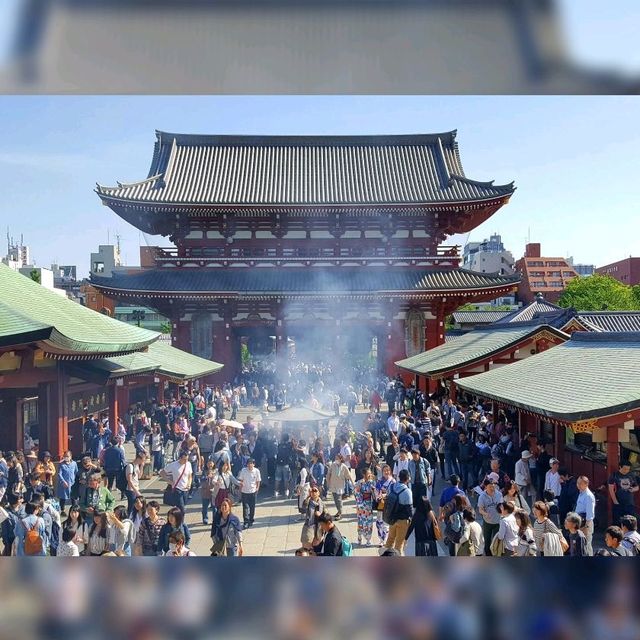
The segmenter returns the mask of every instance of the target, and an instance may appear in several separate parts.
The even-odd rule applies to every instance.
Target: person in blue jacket
[[[78,465],[73,459],[70,451],[66,451],[63,456],[58,468],[56,495],[60,503],[61,515],[65,517],[65,504],[72,499],[71,492],[76,480],[78,473]]]
[[[25,556],[25,540],[27,532],[35,528],[40,538],[42,544],[40,552],[32,555],[47,556],[48,540],[45,522],[40,516],[41,504],[34,502],[28,502],[25,507],[26,517],[20,518],[16,526],[15,532],[16,542],[16,556]]]

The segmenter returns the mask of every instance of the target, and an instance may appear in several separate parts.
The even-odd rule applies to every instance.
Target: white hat
[[[492,472],[487,475],[487,479],[494,483],[498,483],[499,481],[499,474],[495,472]]]
[[[549,465],[552,466],[554,464],[558,464],[561,462],[556,458],[551,458],[549,462]]]
[[[531,458],[533,454],[528,450],[524,450],[521,455],[522,460],[523,459],[527,459]]]

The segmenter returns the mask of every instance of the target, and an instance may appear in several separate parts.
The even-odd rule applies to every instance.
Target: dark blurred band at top
[[[572,54],[558,7],[560,0],[270,0],[4,0],[0,13],[3,57],[0,62],[0,93],[147,93],[254,94],[258,93],[493,94],[619,94],[638,93],[640,74],[623,75],[621,68],[604,71],[581,64]],[[602,38],[616,40],[609,21],[602,25]],[[620,25],[627,20],[618,3],[610,4]]]

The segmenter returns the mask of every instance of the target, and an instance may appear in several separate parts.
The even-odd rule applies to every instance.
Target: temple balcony
[[[180,250],[174,247],[161,248],[153,246],[153,263],[148,262],[143,266],[169,268],[182,267],[186,268],[203,267],[235,267],[305,265],[370,265],[374,264],[446,267],[457,268],[460,261],[460,247],[456,245],[436,247],[435,255],[428,247],[382,245],[374,248],[354,246],[336,248],[332,247],[215,247],[193,247]]]

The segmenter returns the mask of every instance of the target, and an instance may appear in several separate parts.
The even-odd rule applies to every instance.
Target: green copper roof
[[[621,413],[640,407],[640,333],[605,333],[575,332],[567,342],[524,360],[484,373],[455,381],[458,387],[477,396],[492,399],[551,418],[571,422]]]
[[[159,341],[151,344],[146,352],[136,352],[125,355],[86,362],[75,366],[75,371],[80,377],[84,375],[96,381],[104,384],[110,379],[133,375],[148,373],[158,374],[180,380],[188,380],[202,377],[220,370],[223,365],[191,354]]]
[[[44,287],[0,263],[0,347],[36,342],[40,342],[46,351],[63,355],[103,357],[143,349],[157,339],[160,334],[121,322],[82,306]]]
[[[474,330],[436,347],[414,356],[394,363],[399,367],[417,374],[430,376],[443,375],[461,368],[470,366],[479,361],[497,354],[544,330],[566,339],[568,336],[555,328],[545,325],[527,323],[526,325],[516,324],[499,327],[495,325]]]

